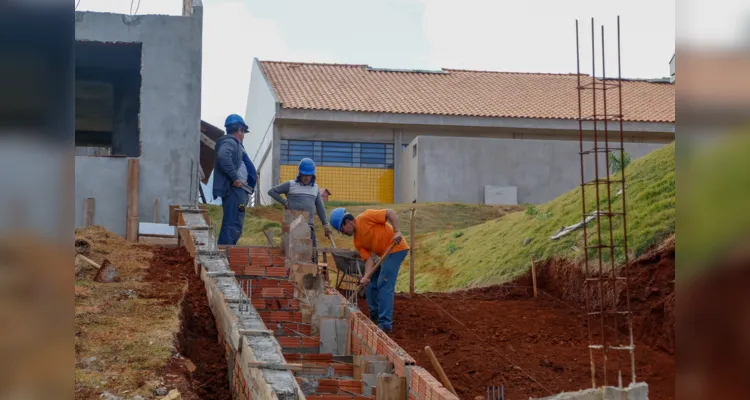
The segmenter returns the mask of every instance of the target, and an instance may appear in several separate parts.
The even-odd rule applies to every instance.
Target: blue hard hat
[[[243,118],[239,115],[235,114],[230,114],[226,119],[224,124],[225,128],[229,128],[230,126],[238,124],[244,127],[245,130],[249,129]]]
[[[338,231],[340,231],[343,220],[345,215],[347,214],[345,208],[335,208],[330,214],[329,221],[332,227]]]
[[[309,158],[303,158],[300,162],[298,168],[300,176],[301,175],[315,175],[315,164],[313,160]]]

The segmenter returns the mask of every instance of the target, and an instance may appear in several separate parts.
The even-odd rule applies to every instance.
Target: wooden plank
[[[433,352],[429,346],[425,346],[425,351],[429,358],[434,368],[438,374],[444,386],[452,393],[457,396],[457,394],[451,383]]]
[[[177,219],[177,214],[176,209],[180,206],[174,205],[169,205],[169,225],[172,226],[176,226],[178,222]]]
[[[403,391],[402,384],[402,380],[399,376],[390,374],[378,374],[376,381],[376,389],[375,400],[405,400],[402,396]]]
[[[155,200],[153,218],[153,223],[158,223],[158,216],[159,200],[157,197]]]
[[[85,198],[83,206],[83,226],[86,227],[94,225],[95,202],[95,198]]]
[[[138,206],[139,172],[139,160],[136,158],[128,158],[127,190],[126,236],[127,241],[137,241],[138,235]]]
[[[411,247],[410,252],[410,263],[409,267],[410,269],[409,273],[410,279],[409,284],[410,296],[413,296],[415,288],[414,287],[415,261],[415,219],[416,209],[412,207],[411,211],[410,224],[410,243]]]
[[[213,150],[215,149],[215,142],[209,137],[205,134],[201,132],[200,141],[208,147]]]
[[[533,291],[534,297],[538,297],[537,279],[535,265],[533,255],[531,258],[531,270],[533,287]]]
[[[100,265],[89,258],[86,257],[80,254],[79,254],[75,256],[92,266],[96,268],[96,269],[100,269],[101,267]]]

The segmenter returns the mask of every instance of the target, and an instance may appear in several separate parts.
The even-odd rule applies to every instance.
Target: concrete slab
[[[484,203],[487,205],[518,205],[517,186],[502,186],[484,185]]]
[[[347,333],[348,324],[346,319],[340,318],[322,318],[320,328],[320,353],[330,353],[334,355],[345,355],[346,351]]]
[[[648,385],[643,382],[629,385],[627,388],[618,388],[609,386],[600,388],[595,388],[574,392],[568,392],[560,393],[556,395],[548,397],[536,399],[535,400],[648,400]]]

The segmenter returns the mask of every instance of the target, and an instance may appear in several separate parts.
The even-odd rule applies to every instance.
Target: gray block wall
[[[410,201],[409,196],[416,196],[417,202],[456,202],[478,204],[484,203],[484,185],[517,187],[518,203],[545,203],[579,186],[580,174],[579,145],[577,141],[488,138],[469,138],[418,136],[402,154],[402,162],[412,164],[403,171],[413,169],[416,162],[416,173],[402,175],[402,195],[407,195],[402,199]],[[625,149],[635,160],[664,145],[653,143],[625,143]],[[594,167],[593,156],[587,154],[586,181],[594,178]],[[600,156],[600,176],[606,176],[606,160]],[[416,159],[412,159],[411,149],[416,143],[417,149]],[[584,143],[584,149],[593,147],[593,143]],[[416,192],[409,190],[410,185],[416,188]]]
[[[192,204],[197,200],[201,101],[202,40],[203,9],[200,1],[187,2],[186,16],[147,15],[131,16],[118,14],[91,12],[76,12],[76,40],[104,42],[142,42],[140,104],[140,138],[139,221],[153,222],[155,200],[158,199],[158,222],[167,223],[169,204]],[[82,225],[83,200],[88,197],[96,198],[95,223],[105,227],[120,235],[125,235],[127,163],[125,158],[76,156],[75,227]]]

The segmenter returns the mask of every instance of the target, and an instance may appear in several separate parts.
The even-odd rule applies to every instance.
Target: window
[[[141,43],[109,43],[86,41],[76,41],[75,46],[75,132],[76,155],[93,156],[111,155],[136,157],[140,155],[140,125],[139,121],[141,80]]]
[[[417,145],[416,142],[413,146],[412,155],[413,158],[416,158],[417,154]]]
[[[393,168],[393,145],[381,143],[363,143],[315,141],[281,140],[280,152],[281,164],[293,165],[298,163],[303,158],[312,158],[317,165],[328,166],[379,168]]]

